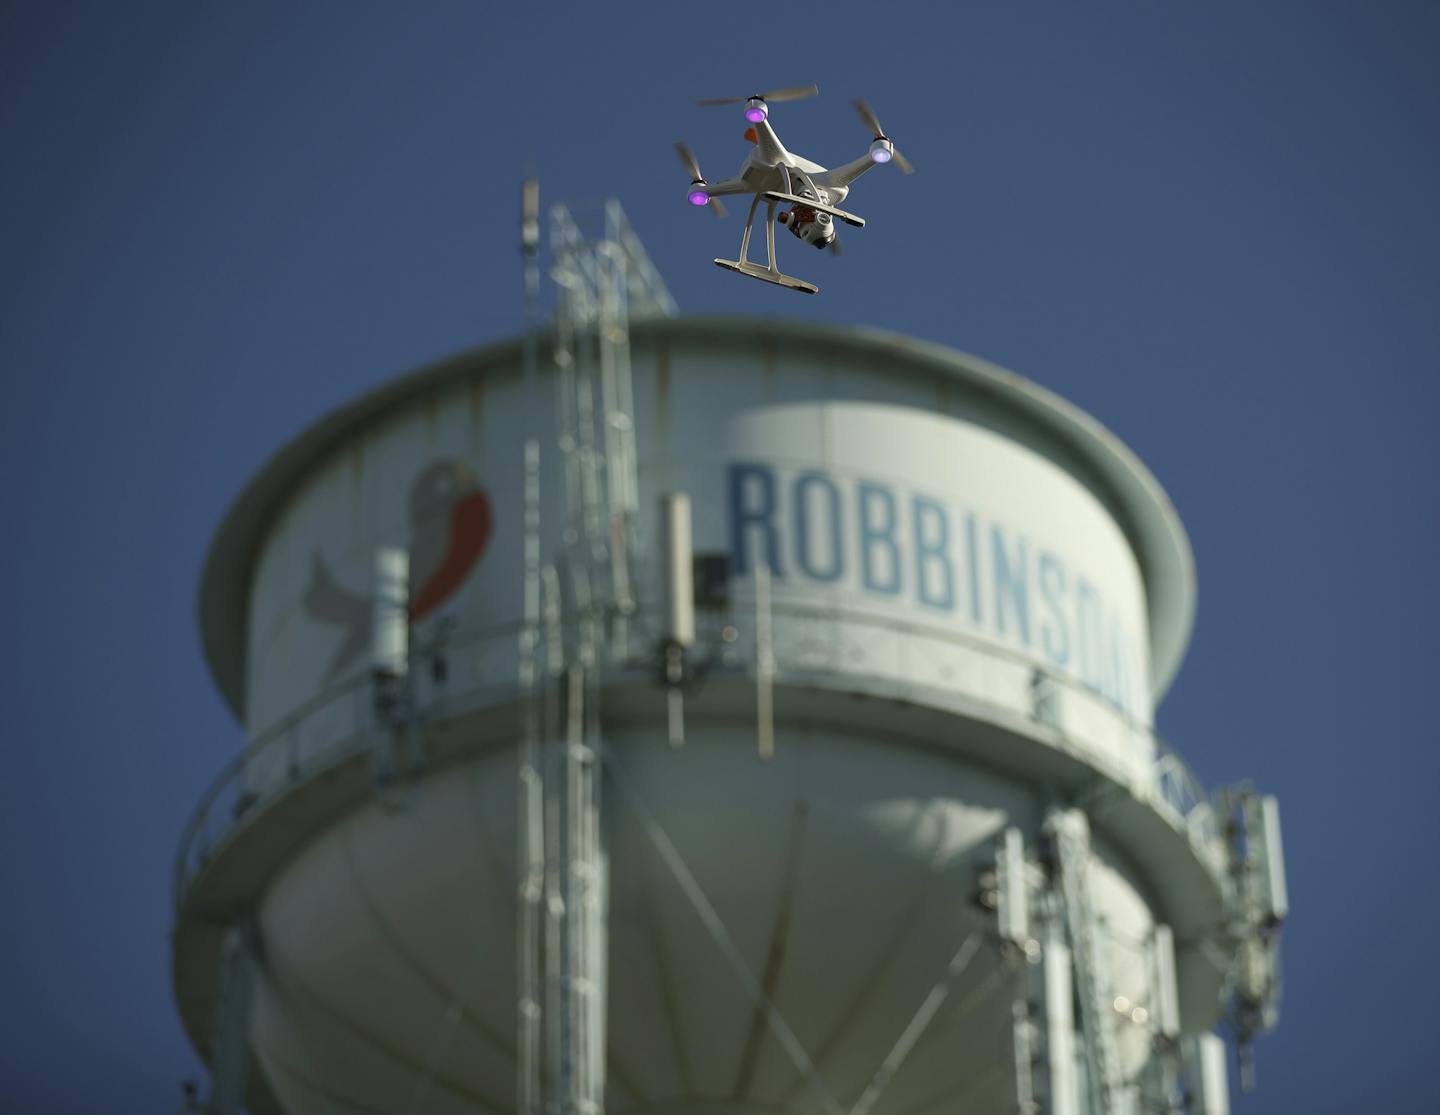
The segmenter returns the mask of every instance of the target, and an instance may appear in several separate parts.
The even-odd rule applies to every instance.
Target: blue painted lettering
[[[797,565],[808,576],[816,580],[830,582],[839,580],[844,573],[845,553],[842,541],[840,493],[834,482],[822,472],[807,472],[797,476],[793,490],[793,508]],[[828,563],[817,560],[817,535],[823,536],[823,545]],[[811,506],[819,506],[818,525],[812,521]],[[812,499],[812,494],[818,494],[819,500]],[[812,535],[811,526],[818,526]]]
[[[1103,681],[1104,670],[1103,657],[1103,631],[1100,599],[1094,587],[1082,577],[1077,581],[1076,596],[1076,608],[1078,655],[1078,669],[1081,683],[1100,692]]]
[[[902,577],[900,553],[895,535],[897,524],[896,502],[893,493],[886,487],[862,481],[857,488],[860,558],[863,585],[867,590],[893,595],[900,594]]]
[[[1064,601],[1067,590],[1067,575],[1059,559],[1045,551],[1041,551],[1038,561],[1038,571],[1041,597],[1045,606],[1045,614],[1041,626],[1041,640],[1044,651],[1054,665],[1061,668],[1068,663],[1070,655],[1070,639]]]
[[[982,621],[982,610],[980,584],[978,529],[975,516],[967,512],[965,516],[965,526],[970,612],[971,621],[978,626]]]
[[[993,583],[995,596],[996,624],[999,634],[1004,636],[1009,633],[1010,621],[1008,617],[1013,616],[1018,635],[1022,644],[1028,647],[1031,642],[1029,609],[1027,544],[1023,538],[1018,541],[1017,553],[1013,557],[1007,548],[1003,530],[997,525],[991,529],[994,572]]]
[[[949,550],[950,529],[948,516],[943,504],[917,495],[912,501],[913,530],[915,543],[917,595],[920,603],[930,607],[948,611],[954,609],[954,575]]]
[[[729,467],[730,516],[733,571],[736,576],[746,576],[752,567],[750,541],[758,530],[763,540],[762,560],[773,574],[783,576],[779,541],[774,519],[776,512],[776,487],[774,471],[763,465],[735,463]]]

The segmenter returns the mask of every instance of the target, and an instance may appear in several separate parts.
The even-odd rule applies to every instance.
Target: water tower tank
[[[1191,553],[1180,522],[1154,477],[1096,421],[1019,376],[949,349],[864,329],[735,318],[674,318],[635,324],[630,334],[638,519],[629,569],[635,607],[603,618],[594,708],[607,754],[595,890],[606,958],[586,989],[606,1051],[604,1101],[611,1115],[873,1111],[878,1115],[1013,1111],[1025,1099],[1016,1058],[1038,1065],[1035,1104],[1082,1110],[1137,1111],[1159,1055],[1214,1027],[1235,990],[1241,947],[1233,850],[1211,802],[1151,730],[1153,708],[1180,666],[1196,602]],[[248,1050],[251,1111],[506,1113],[517,1109],[519,902],[517,752],[527,712],[518,695],[527,586],[525,438],[562,443],[550,395],[526,385],[519,340],[468,353],[396,380],[324,418],[275,455],[234,502],[211,548],[200,595],[204,645],[215,680],[248,734],[245,749],[198,811],[178,864],[175,990],[185,1027],[207,1061]],[[666,492],[689,494],[697,633],[686,653],[683,745],[671,740],[661,657],[666,585],[659,507]],[[411,641],[406,716],[385,710],[385,576]],[[568,529],[565,486],[613,479],[547,457],[534,513],[556,537]],[[547,677],[540,653],[541,731],[563,731],[566,678]],[[255,970],[243,1004],[226,1006],[229,951],[245,947]],[[1050,944],[1075,960],[1072,994],[1044,982]],[[575,590],[544,586],[558,611]]]

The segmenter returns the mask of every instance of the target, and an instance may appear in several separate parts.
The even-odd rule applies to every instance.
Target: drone
[[[720,217],[727,215],[719,196],[753,193],[737,260],[715,259],[717,266],[803,293],[818,294],[818,286],[780,272],[776,264],[775,227],[777,221],[807,245],[839,255],[836,220],[856,228],[864,227],[864,219],[837,206],[846,199],[852,182],[874,166],[892,161],[906,174],[913,173],[913,167],[884,132],[872,109],[862,100],[853,101],[857,112],[874,137],[864,156],[830,170],[785,149],[769,122],[769,104],[817,96],[818,85],[779,89],[744,97],[704,99],[697,102],[701,107],[744,103],[744,116],[751,126],[744,135],[754,146],[737,176],[712,184],[703,177],[696,157],[685,142],[675,144],[681,160],[693,179],[686,198],[693,206],[708,206]],[[748,260],[749,242],[758,205],[763,199],[767,204],[765,223],[768,257],[768,267]],[[776,207],[789,206],[776,216]]]

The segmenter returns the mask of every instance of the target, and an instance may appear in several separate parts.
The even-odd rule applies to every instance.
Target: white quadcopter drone
[[[741,98],[704,99],[696,102],[702,106],[744,103],[744,114],[751,127],[744,136],[755,145],[736,177],[712,184],[706,181],[690,148],[683,141],[675,145],[693,180],[687,196],[692,205],[710,207],[722,218],[727,213],[717,198],[722,195],[754,193],[737,260],[715,259],[717,266],[801,292],[817,294],[818,286],[781,273],[776,266],[775,225],[777,220],[805,243],[840,253],[834,220],[838,219],[854,227],[864,227],[865,219],[837,207],[847,196],[852,182],[877,164],[893,161],[906,175],[914,169],[885,134],[869,106],[862,99],[853,102],[862,120],[875,135],[865,155],[830,171],[785,149],[768,121],[769,103],[796,100],[819,94],[817,85],[776,90]],[[756,210],[762,198],[767,204],[766,225],[768,268],[749,261],[747,253]],[[791,206],[775,216],[779,203]]]

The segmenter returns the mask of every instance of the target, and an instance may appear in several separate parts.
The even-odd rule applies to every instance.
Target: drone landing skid
[[[716,258],[713,262],[720,267],[800,292],[811,294],[818,293],[818,286],[749,261],[734,261]]]
[[[818,293],[818,286],[781,273],[776,265],[775,234],[775,213],[776,201],[767,196],[767,210],[765,220],[766,242],[768,267],[749,261],[748,252],[754,219],[761,195],[757,193],[752,201],[742,237],[738,259],[733,261],[716,258],[714,262],[720,267],[790,289],[810,294]]]

